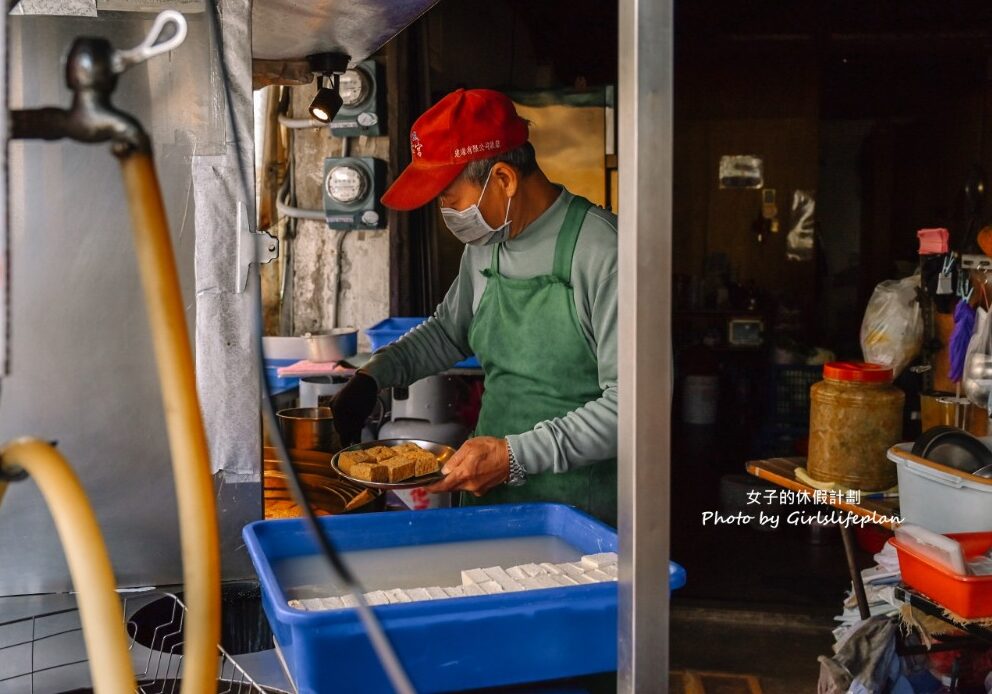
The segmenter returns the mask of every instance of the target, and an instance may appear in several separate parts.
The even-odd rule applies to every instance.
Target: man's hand
[[[466,441],[445,465],[442,470],[446,476],[443,480],[425,489],[425,491],[433,493],[461,490],[473,493],[476,496],[481,496],[494,487],[506,481],[509,475],[509,457],[506,439],[491,437],[476,437]]]

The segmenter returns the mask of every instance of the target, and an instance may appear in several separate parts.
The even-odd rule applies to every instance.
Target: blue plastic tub
[[[395,341],[427,320],[427,317],[390,317],[365,330],[365,333],[369,338],[373,352]],[[481,368],[477,357],[473,356],[456,364],[455,368]]]
[[[616,670],[617,584],[612,582],[521,592],[380,606],[374,608],[418,692],[443,692],[549,680]],[[324,692],[392,692],[354,609],[307,613],[288,607],[287,596],[276,580],[272,565],[286,558],[316,554],[316,546],[301,519],[258,521],[245,527],[243,536],[261,583],[263,606],[288,669],[300,694]],[[326,517],[320,519],[343,551],[482,539],[544,535],[556,535],[586,554],[617,550],[616,531],[574,508],[556,504],[522,504]],[[685,570],[673,562],[670,567],[671,590],[685,585]]]
[[[291,389],[298,386],[300,379],[297,377],[290,377],[282,378],[278,376],[278,369],[287,366],[297,363],[299,359],[272,359],[266,358],[265,363],[266,379],[270,395],[274,395]]]

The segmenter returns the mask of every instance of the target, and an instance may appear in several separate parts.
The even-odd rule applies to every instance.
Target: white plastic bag
[[[897,377],[921,351],[923,338],[923,324],[917,293],[921,277],[917,274],[901,280],[890,280],[880,283],[875,289],[866,309],[861,329],[860,338],[865,361],[891,367]]]

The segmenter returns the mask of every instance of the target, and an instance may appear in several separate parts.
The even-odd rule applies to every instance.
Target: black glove
[[[360,441],[362,428],[374,409],[377,401],[379,388],[375,379],[369,375],[359,370],[349,381],[331,400],[330,405],[334,420],[334,425],[345,447]]]

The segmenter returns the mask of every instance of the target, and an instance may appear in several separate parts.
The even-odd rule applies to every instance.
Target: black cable
[[[359,616],[365,626],[374,650],[395,690],[403,694],[414,691],[377,618],[364,599],[362,587],[345,563],[330,537],[318,522],[317,517],[305,493],[297,472],[292,464],[277,422],[265,376],[263,343],[261,286],[251,289],[253,304],[253,328],[257,342],[263,420],[276,449],[280,464],[289,483],[290,490],[298,506],[303,510],[305,519],[322,553],[357,601]],[[239,132],[234,114],[231,84],[225,57],[223,37],[216,0],[209,0],[205,4],[208,21],[218,54],[221,79],[225,94],[232,143],[237,157],[237,169],[245,202],[251,199],[251,189],[242,157]]]

